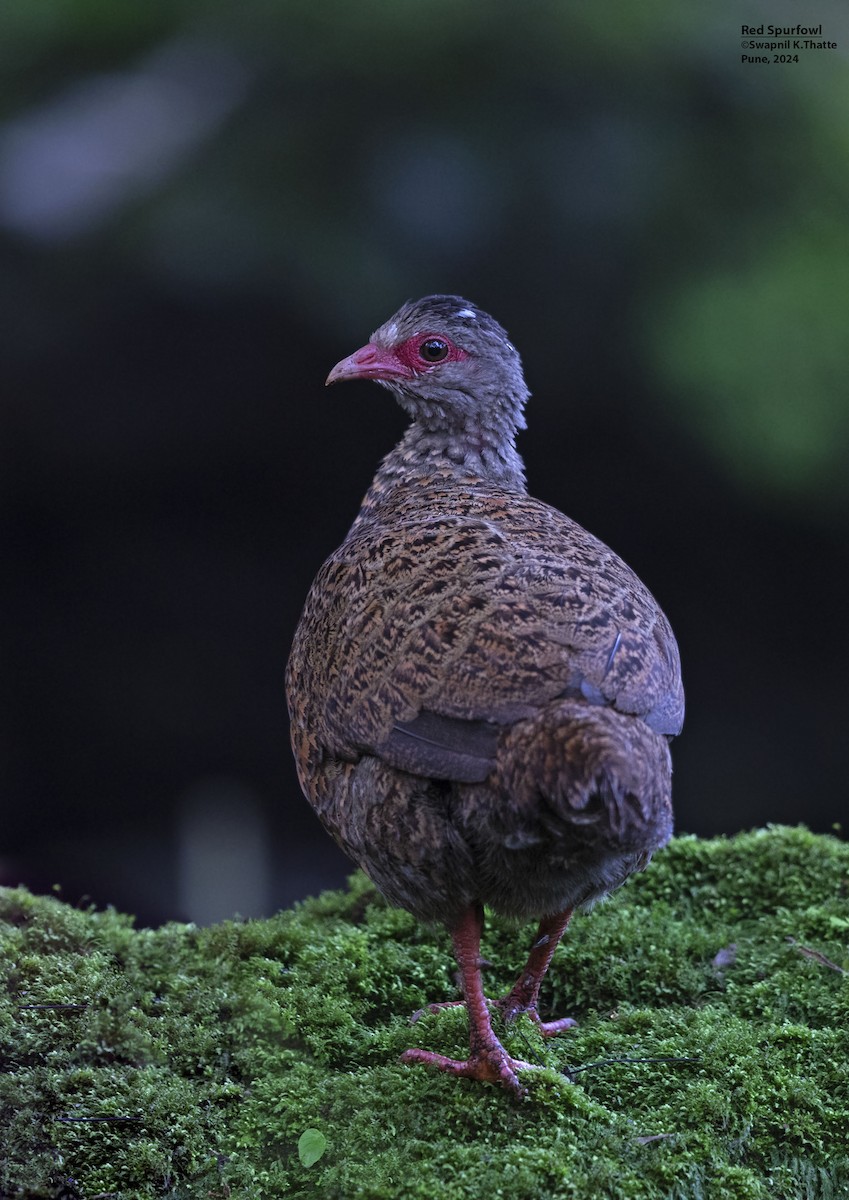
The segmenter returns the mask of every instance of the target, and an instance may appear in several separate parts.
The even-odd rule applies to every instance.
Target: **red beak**
[[[374,344],[370,343],[334,365],[326,380],[326,386],[341,381],[355,379],[388,380],[412,377],[412,372],[393,353]]]

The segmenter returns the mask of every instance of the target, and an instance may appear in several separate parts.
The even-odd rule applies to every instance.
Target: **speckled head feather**
[[[370,342],[388,351],[402,351],[402,356],[413,367],[413,377],[380,380],[393,391],[404,408],[416,419],[433,428],[477,423],[495,418],[498,426],[514,430],[526,427],[523,412],[529,392],[525,384],[520,357],[502,326],[488,314],[466,299],[452,295],[433,295],[414,301],[407,301],[398,312],[372,334]],[[460,354],[451,354],[442,362],[428,363],[416,358],[417,340],[446,338]]]
[[[406,473],[425,463],[430,471],[440,465],[524,487],[524,467],[515,447],[516,431],[525,428],[524,407],[529,394],[524,379],[520,357],[501,325],[479,307],[457,295],[433,295],[406,303],[371,335],[369,343],[336,365],[328,376],[328,384],[346,379],[373,379],[389,389],[414,421],[403,441],[384,464],[384,476],[402,465]]]
[[[494,318],[471,302],[457,295],[435,294],[418,299],[406,301],[394,315],[372,334],[373,339],[388,337],[387,346],[419,333],[429,332],[435,327],[453,331],[473,344],[475,340],[489,339],[494,348],[503,342],[515,355],[516,366],[521,369],[519,358],[504,329]]]

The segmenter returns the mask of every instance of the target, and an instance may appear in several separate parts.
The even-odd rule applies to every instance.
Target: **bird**
[[[538,1012],[540,985],[574,910],[589,908],[645,865],[672,837],[670,741],[682,728],[684,707],[679,650],[668,619],[639,577],[606,545],[558,510],[529,495],[517,443],[528,395],[521,358],[499,322],[461,296],[439,294],[407,302],[359,349],[333,366],[326,383],[371,379],[390,391],[410,419],[405,434],[380,465],[345,539],[318,571],[297,626],[285,675],[291,739],[300,785],[326,829],[388,900],[426,924],[442,924],[450,932],[464,999],[430,1004],[419,1013],[464,1003],[469,1023],[469,1054],[465,1060],[411,1047],[400,1060],[501,1087],[519,1100],[529,1094],[521,1076],[534,1065],[509,1055],[492,1024],[495,1011],[508,1023],[525,1013],[545,1037],[559,1034],[577,1023],[569,1017],[544,1022]],[[485,908],[508,919],[539,922],[526,964],[506,996],[490,1002],[482,988],[480,947]]]

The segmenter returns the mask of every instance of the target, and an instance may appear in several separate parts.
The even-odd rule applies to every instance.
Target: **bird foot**
[[[567,1017],[545,1022],[541,1020],[535,1009],[528,1014],[534,1022],[540,1034],[544,1037],[551,1037],[556,1036],[569,1029],[576,1028],[578,1023],[575,1019]]]
[[[517,1072],[521,1070],[536,1070],[540,1068],[524,1061],[512,1058],[498,1041],[471,1054],[467,1060],[456,1060],[440,1054],[420,1049],[409,1049],[402,1054],[400,1061],[407,1064],[420,1063],[442,1070],[452,1075],[500,1085],[517,1099],[523,1099],[527,1094],[527,1090],[520,1082]]]
[[[542,1037],[552,1037],[577,1026],[577,1021],[568,1017],[546,1022],[541,1019],[535,1005],[523,1005],[514,1001],[509,995],[494,1004],[500,1010],[506,1024],[512,1024],[516,1017],[524,1013],[529,1017]]]

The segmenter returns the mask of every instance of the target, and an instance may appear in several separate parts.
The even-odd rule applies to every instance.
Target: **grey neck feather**
[[[384,484],[402,482],[407,478],[416,477],[419,481],[423,476],[442,479],[454,477],[459,481],[473,477],[526,492],[524,463],[515,446],[515,431],[496,433],[490,425],[483,426],[470,423],[461,429],[431,428],[417,421],[410,426],[397,446],[383,461],[374,482]]]
[[[402,406],[415,416],[398,445],[383,460],[364,500],[353,528],[381,519],[380,514],[398,488],[415,488],[418,493],[431,486],[443,489],[452,485],[465,489],[488,483],[527,494],[524,463],[515,446],[516,431],[526,427],[522,410],[528,393],[523,384],[521,394],[504,399],[489,412],[485,422],[481,422],[479,406],[459,417],[456,408],[449,419],[444,407],[435,403],[425,404],[421,398],[395,394]]]
[[[529,394],[520,372],[518,380],[506,379],[503,374],[494,385],[479,379],[473,393],[455,385],[444,390],[433,384],[426,394],[420,385],[414,389],[396,384],[388,385],[399,403],[413,417],[413,422],[396,448],[383,462],[376,481],[402,478],[406,475],[453,475],[467,480],[469,475],[526,491],[524,465],[515,447],[517,429],[525,428],[524,406]]]

